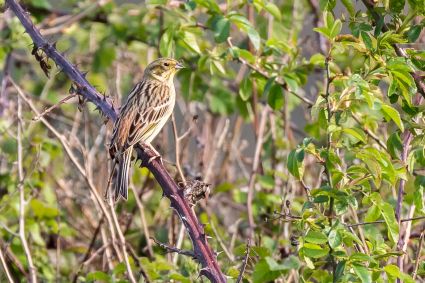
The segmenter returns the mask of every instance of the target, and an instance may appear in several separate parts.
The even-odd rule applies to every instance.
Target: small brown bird
[[[121,107],[120,114],[115,123],[109,151],[111,157],[118,165],[118,169],[114,185],[114,198],[116,202],[120,196],[127,200],[128,196],[128,187],[129,171],[133,148],[136,144],[141,143],[150,144],[165,124],[172,113],[175,103],[175,91],[173,79],[178,70],[184,66],[174,59],[168,58],[160,58],[149,64],[146,68],[142,79],[133,89],[128,96],[126,103]]]

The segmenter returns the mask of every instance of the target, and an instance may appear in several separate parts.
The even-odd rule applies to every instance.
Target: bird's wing
[[[170,96],[160,97],[162,98],[156,97],[152,98],[146,106],[145,109],[137,109],[140,111],[135,114],[131,124],[129,130],[126,142],[126,147],[132,146],[142,141],[147,140],[167,113],[171,107],[172,101]]]

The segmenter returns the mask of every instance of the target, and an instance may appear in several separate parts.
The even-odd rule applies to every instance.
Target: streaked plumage
[[[128,196],[128,182],[130,165],[133,147],[140,142],[150,144],[165,124],[172,113],[175,103],[175,91],[173,81],[175,73],[183,67],[178,61],[168,58],[160,58],[148,65],[145,71],[142,79],[133,89],[128,96],[126,103],[122,106],[119,117],[115,123],[110,148],[109,150],[111,158],[115,160],[118,165],[117,175],[114,184],[114,196],[115,202],[121,196],[126,200]]]

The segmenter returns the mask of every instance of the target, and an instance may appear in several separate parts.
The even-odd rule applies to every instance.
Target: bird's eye
[[[170,64],[166,62],[162,64],[165,66],[168,67]]]

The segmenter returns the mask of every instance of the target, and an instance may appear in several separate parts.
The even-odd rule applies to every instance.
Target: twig
[[[206,169],[204,176],[204,181],[205,183],[209,183],[212,176],[213,169],[218,155],[218,153],[221,148],[222,147],[226,137],[229,127],[230,122],[228,118],[227,120],[226,118],[224,128],[217,128],[217,133],[220,133],[217,142],[215,143],[215,147],[213,148],[213,152],[210,158],[208,163],[208,167]]]
[[[140,213],[142,228],[144,232],[147,244],[149,257],[152,258],[154,257],[152,246],[149,240],[150,236],[148,227],[146,221],[144,210],[144,206],[137,193],[133,186],[131,186],[131,190],[132,190],[135,197],[136,203]]]
[[[99,221],[97,226],[94,232],[88,248],[82,260],[81,260],[79,268],[75,274],[75,275],[72,281],[73,283],[77,282],[79,272],[86,261],[89,259],[91,251],[93,250],[96,240],[97,237],[100,231],[105,218],[104,213]],[[106,249],[106,244],[105,247]]]
[[[22,140],[22,106],[21,99],[18,95],[18,108],[17,112],[18,118],[17,137],[18,151],[18,161],[17,159],[18,167],[18,173],[19,181],[18,185],[19,197],[19,235],[25,255],[27,260],[29,272],[29,281],[32,283],[36,283],[37,279],[36,270],[34,266],[33,261],[31,254],[25,234],[25,201],[24,180],[23,163]]]
[[[177,128],[174,114],[172,114],[171,118],[172,122],[174,139],[175,141],[175,160],[177,169],[184,185],[186,184],[186,179],[183,173],[180,162],[180,142],[177,130]]]
[[[0,261],[2,265],[3,269],[5,273],[9,283],[13,283],[14,282],[9,270],[3,254],[2,248],[0,246]]]
[[[5,60],[5,64],[3,72],[3,76],[1,84],[0,95],[0,116],[3,116],[4,111],[5,111],[8,106],[7,84],[7,79],[9,75],[10,69],[12,62],[13,57],[13,53],[11,50],[7,55]]]
[[[249,257],[250,251],[250,239],[247,240],[245,256],[243,262],[243,263],[240,270],[238,278],[236,282],[237,283],[243,282],[242,281],[244,272],[245,272]]]
[[[42,112],[38,115],[32,118],[33,121],[37,121],[42,117],[49,113],[56,108],[63,104],[67,101],[77,96],[77,94],[70,94],[61,100],[57,103],[48,108]]]
[[[139,269],[139,279],[141,275],[145,279],[145,283],[149,283],[151,282],[146,272],[141,264],[140,258],[139,257],[136,253],[132,247],[132,246],[127,243],[127,248],[134,261],[136,265]],[[149,239],[146,240],[149,241]],[[139,280],[140,282],[140,279]]]
[[[187,256],[191,257],[194,259],[196,259],[196,256],[194,252],[188,250],[184,250],[177,248],[169,246],[156,240],[155,238],[151,237],[152,240],[159,246],[164,249],[168,252],[176,253]]]
[[[260,162],[261,153],[263,144],[264,135],[267,119],[269,111],[269,106],[265,106],[262,111],[261,115],[259,128],[256,145],[254,156],[254,160],[252,165],[251,174],[249,180],[248,187],[247,206],[249,225],[249,233],[251,241],[254,237],[254,232],[255,224],[252,207],[252,202],[254,197],[255,191],[255,180],[257,172]]]
[[[354,227],[364,225],[368,225],[381,223],[385,223],[385,221],[383,220],[379,220],[370,222],[365,222],[350,224],[344,224],[345,226],[350,227]],[[420,220],[425,219],[425,216],[420,216],[418,217],[409,218],[405,219],[401,219],[400,222],[404,222]]]
[[[201,275],[204,275],[213,282],[226,282],[226,278],[222,273],[216,259],[216,257],[207,242],[205,233],[203,227],[199,222],[178,186],[166,170],[162,162],[155,160],[149,163],[147,161],[156,154],[145,148],[139,146],[136,147],[137,157],[152,173],[157,180],[163,190],[164,195],[170,200],[171,207],[175,209],[186,228],[191,239],[196,257],[202,266]],[[20,5],[14,0],[6,0],[6,4],[14,12],[21,22],[25,29],[32,39],[36,47],[42,49],[48,57],[50,57],[73,81],[77,88],[77,92],[87,100],[95,104],[104,115],[113,121],[117,120],[117,113],[110,99],[99,94],[93,86],[89,83],[78,69],[67,61],[64,56],[59,53],[52,44],[48,43],[41,35]],[[92,184],[88,182],[91,188]]]
[[[218,242],[222,248],[224,252],[231,262],[234,262],[235,258],[235,257],[232,252],[228,249],[227,248],[223,241],[218,233],[218,232],[212,220],[210,223],[210,224],[213,231]]]
[[[126,264],[127,274],[129,279],[131,283],[136,283],[136,280],[132,271],[128,255],[127,253],[126,244],[125,238],[120,227],[120,225],[117,218],[112,197],[112,193],[111,195],[110,193],[108,201],[112,218],[114,222],[120,243],[123,255],[125,266]]]
[[[419,266],[420,260],[420,256],[422,248],[422,244],[424,240],[425,231],[422,231],[420,235],[419,243],[418,244],[418,248],[416,256],[414,270],[412,274],[413,280],[415,280],[417,275],[417,273]]]

